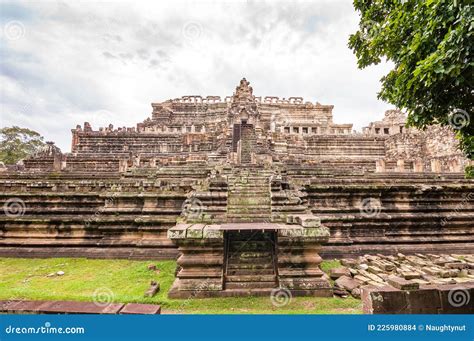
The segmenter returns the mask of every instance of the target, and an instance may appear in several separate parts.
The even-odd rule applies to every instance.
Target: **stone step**
[[[256,270],[250,269],[227,269],[227,272],[228,276],[240,276],[255,275],[256,271],[260,275],[274,275],[274,271],[272,266],[272,268],[260,269]]]
[[[231,184],[246,183],[264,183],[269,184],[269,177],[263,176],[254,176],[250,175],[248,176],[242,175],[238,175],[234,177],[230,177],[227,182]]]
[[[262,209],[258,210],[254,210],[246,212],[244,211],[232,212],[228,212],[227,215],[228,218],[240,217],[253,218],[261,218],[259,217],[265,218],[269,218],[269,217],[271,213],[270,207],[267,208],[269,209],[264,210]]]
[[[237,250],[245,250],[256,251],[254,250],[261,251],[261,250],[266,251],[271,250],[272,246],[271,241],[269,240],[240,240],[238,241],[236,240],[229,244],[229,250],[232,250],[234,248]]]
[[[232,194],[249,193],[258,194],[261,196],[265,196],[263,195],[270,197],[270,192],[268,188],[263,188],[250,186],[246,187],[243,186],[239,187],[234,187],[230,186],[228,190],[228,193]]]
[[[232,192],[237,191],[242,191],[255,190],[259,192],[267,192],[268,194],[269,190],[268,185],[264,185],[246,184],[236,184],[228,186],[228,190]]]
[[[276,281],[272,281],[270,282],[226,282],[225,287],[226,285],[226,289],[257,289],[274,288],[277,286]]]
[[[270,206],[269,206],[265,208],[255,209],[249,209],[242,207],[228,207],[227,211],[227,215],[250,216],[260,215],[265,216],[269,215],[270,211]]]
[[[270,220],[270,218],[266,216],[266,217],[255,218],[241,217],[235,217],[231,218],[227,217],[227,223],[260,223],[269,222]]]
[[[250,191],[232,191],[228,193],[228,198],[256,198],[261,199],[265,198],[266,199],[270,199],[270,195],[266,192],[261,191],[263,192],[252,191],[248,190]]]
[[[229,221],[235,220],[239,220],[239,219],[246,222],[253,222],[257,223],[261,222],[270,221],[270,212],[266,213],[262,213],[260,212],[255,214],[247,212],[248,213],[233,213],[227,214],[227,219],[231,220]]]
[[[257,187],[264,188],[269,188],[269,184],[268,180],[256,180],[248,179],[245,181],[241,181],[229,182],[228,187],[232,188],[241,186],[244,187],[252,187],[259,188]]]
[[[228,198],[227,202],[227,206],[231,205],[233,206],[237,206],[244,205],[247,207],[258,207],[258,206],[263,204],[267,205],[271,205],[271,201],[269,197],[260,197],[256,196],[254,197],[249,197],[244,199],[240,197],[232,197]]]
[[[267,275],[263,274],[255,273],[254,274],[246,275],[227,275],[226,277],[226,281],[229,282],[275,282],[277,277],[273,274]]]
[[[244,250],[230,251],[229,256],[230,254],[230,258],[232,261],[232,258],[239,259],[259,259],[271,257],[271,249],[267,250],[269,251],[254,251]]]
[[[265,258],[265,256],[259,257],[241,257],[238,255],[235,256],[231,254],[228,260],[228,264],[236,265],[241,264],[253,264],[258,265],[271,264],[272,262],[272,257],[267,255]]]
[[[304,211],[309,207],[302,205],[292,205],[278,206],[272,205],[272,212],[289,212],[297,211],[299,212]]]
[[[230,223],[262,223],[269,222],[270,220],[269,214],[264,216],[254,217],[243,216],[239,216],[227,217],[227,222]]]
[[[240,271],[245,270],[251,271],[262,270],[272,270],[273,272],[273,264],[269,263],[260,264],[244,263],[239,263],[235,264],[230,262],[227,266],[228,271],[229,270],[236,270]]]
[[[262,255],[269,256],[273,249],[271,242],[262,242],[262,244],[249,244],[245,242],[240,242],[235,244],[235,242],[230,244],[228,250],[234,255],[240,254],[244,257],[249,257],[253,256],[258,257],[262,257]]]

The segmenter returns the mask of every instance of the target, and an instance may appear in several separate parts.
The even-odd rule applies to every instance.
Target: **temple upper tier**
[[[232,96],[223,98],[216,96],[187,96],[158,103],[152,103],[152,116],[132,128],[110,126],[94,130],[88,122],[72,130],[72,151],[66,154],[56,153],[57,162],[52,162],[52,155],[39,155],[24,161],[27,169],[55,169],[83,171],[125,171],[131,168],[155,167],[162,165],[192,162],[220,163],[285,164],[297,163],[312,164],[327,168],[350,168],[368,172],[383,171],[411,171],[460,172],[467,163],[458,149],[454,133],[447,128],[431,127],[425,131],[405,128],[405,114],[397,110],[387,111],[383,120],[371,123],[360,133],[354,131],[352,123],[338,124],[333,121],[333,105],[306,102],[300,97],[279,98],[272,96],[260,97],[255,95],[250,83],[245,78],[240,81]]]

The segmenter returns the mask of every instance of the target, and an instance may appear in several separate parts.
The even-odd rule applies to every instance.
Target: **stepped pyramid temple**
[[[170,292],[172,298],[265,294],[275,288],[286,288],[294,295],[332,295],[330,284],[319,267],[322,258],[347,257],[369,254],[460,253],[471,251],[474,240],[474,182],[464,178],[463,169],[469,163],[458,150],[452,130],[435,126],[423,131],[405,127],[405,115],[397,110],[388,110],[382,120],[371,124],[361,132],[354,132],[351,124],[333,123],[332,105],[306,102],[301,98],[256,97],[248,81],[242,78],[233,95],[222,99],[218,96],[188,96],[153,104],[151,117],[131,128],[110,126],[96,130],[87,122],[72,129],[72,148],[70,153],[63,153],[52,143],[13,168],[3,168],[0,177],[2,211],[0,218],[0,255],[22,257],[76,256],[83,257],[145,259],[177,259],[176,280]]]

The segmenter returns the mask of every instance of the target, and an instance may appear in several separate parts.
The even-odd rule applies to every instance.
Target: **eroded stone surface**
[[[362,256],[356,259],[342,259],[341,262],[346,267],[335,268],[331,270],[331,277],[337,277],[334,286],[337,287],[340,294],[348,294],[354,289],[353,284],[357,283],[356,287],[361,288],[368,285],[379,288],[389,286],[404,291],[418,290],[425,285],[441,285],[474,283],[474,255],[470,254],[444,254],[440,255],[428,254],[405,255],[400,253],[395,256],[373,255],[368,255]],[[355,297],[359,296],[361,292],[356,292]]]

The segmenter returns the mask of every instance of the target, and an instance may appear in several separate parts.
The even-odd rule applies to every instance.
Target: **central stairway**
[[[237,168],[229,175],[228,180],[227,213],[227,222],[269,222],[271,217],[271,195],[269,179],[272,172],[267,170],[254,168]]]
[[[250,231],[233,231],[226,234],[226,245],[225,284],[225,289],[246,292],[254,294],[259,291],[267,291],[278,287],[275,250],[275,236],[273,232]]]

